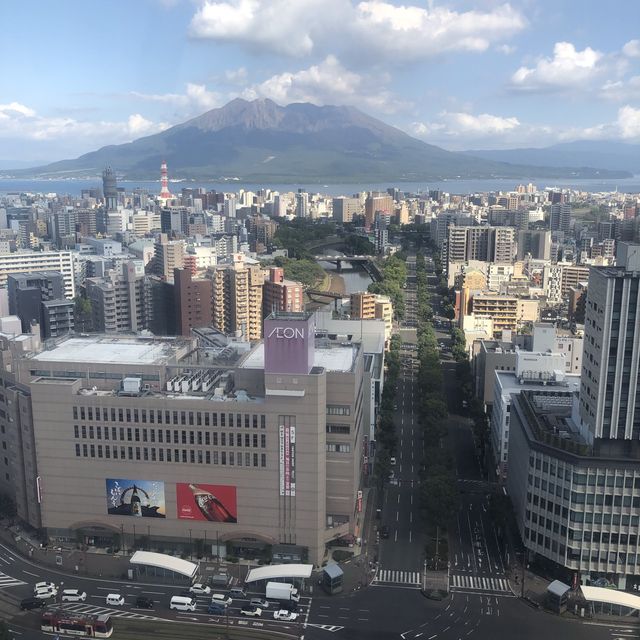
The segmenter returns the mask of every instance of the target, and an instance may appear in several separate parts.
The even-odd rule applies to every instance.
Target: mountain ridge
[[[237,98],[222,107],[213,109],[158,133],[140,138],[128,143],[106,146],[73,159],[63,160],[39,167],[13,171],[15,177],[42,177],[71,176],[89,171],[100,172],[107,164],[129,179],[157,178],[161,161],[166,160],[172,178],[213,180],[233,177],[246,181],[311,182],[341,182],[389,180],[410,181],[469,178],[554,178],[627,177],[624,171],[603,171],[586,168],[527,166],[486,159],[446,150],[418,139],[351,106],[316,105],[309,103],[293,103],[283,107],[268,99],[248,100]]]

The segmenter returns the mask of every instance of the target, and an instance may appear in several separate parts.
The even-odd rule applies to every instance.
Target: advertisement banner
[[[237,506],[236,487],[228,485],[198,484],[176,483],[177,517],[181,519],[233,523],[237,523]]]
[[[164,482],[157,481],[106,478],[106,487],[107,509],[109,515],[141,517],[166,518]]]
[[[295,463],[296,451],[295,426],[286,426],[280,425],[279,430],[279,449],[280,471],[280,495],[294,497],[296,493]]]

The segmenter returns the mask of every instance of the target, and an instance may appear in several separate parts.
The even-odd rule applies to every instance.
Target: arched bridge
[[[374,261],[372,256],[364,255],[342,255],[338,256],[332,255],[317,255],[313,257],[317,261],[322,261],[336,264],[337,272],[341,271],[343,262],[360,263],[367,273],[371,276],[373,280],[381,280],[381,274],[377,266]]]

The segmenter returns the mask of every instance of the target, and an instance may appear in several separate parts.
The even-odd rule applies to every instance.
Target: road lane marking
[[[34,577],[40,577],[39,574],[34,573],[24,570],[21,571],[24,573],[30,575]]]

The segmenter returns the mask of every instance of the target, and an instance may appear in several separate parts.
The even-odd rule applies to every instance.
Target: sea
[[[640,175],[633,177],[615,180],[590,179],[574,180],[495,179],[473,180],[456,179],[428,182],[401,182],[326,184],[310,183],[288,184],[260,183],[230,180],[222,182],[192,181],[170,181],[170,190],[178,194],[182,188],[204,187],[208,190],[228,192],[236,192],[242,189],[249,191],[268,189],[282,193],[292,192],[302,189],[310,193],[318,193],[330,196],[351,195],[364,191],[385,191],[389,188],[395,187],[403,192],[422,193],[434,190],[460,195],[498,191],[511,191],[518,185],[533,182],[540,189],[548,188],[559,189],[565,188],[595,193],[604,192],[640,193]],[[97,177],[93,179],[24,179],[0,178],[0,194],[22,192],[47,194],[51,193],[75,195],[80,195],[83,190],[102,186],[101,178]],[[137,188],[144,189],[151,193],[160,193],[160,181],[133,181],[123,180],[118,182],[118,186],[129,192]]]

